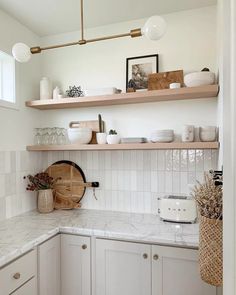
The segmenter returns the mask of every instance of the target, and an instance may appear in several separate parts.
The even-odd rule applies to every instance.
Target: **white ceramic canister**
[[[99,144],[106,144],[107,142],[107,134],[105,133],[98,132],[97,134],[96,132],[96,137],[98,145]]]
[[[182,141],[185,142],[193,142],[194,140],[194,126],[192,125],[184,125],[182,133]]]
[[[52,86],[51,82],[48,77],[43,77],[40,82],[40,100],[43,100],[52,99]]]
[[[60,88],[57,86],[56,86],[53,91],[53,99],[58,99],[60,94],[61,94]]]

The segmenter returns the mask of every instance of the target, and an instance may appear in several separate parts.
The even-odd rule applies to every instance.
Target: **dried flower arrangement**
[[[193,190],[192,194],[196,201],[199,209],[200,215],[210,219],[222,219],[223,201],[223,192],[222,188],[223,186],[223,182],[222,177],[216,179],[214,173],[210,171],[210,175],[209,173],[205,173],[204,178],[204,182],[202,185],[199,181],[198,183]]]
[[[60,178],[54,179],[51,177],[50,177],[48,173],[43,172],[41,173],[37,173],[37,174],[33,176],[33,175],[24,176],[24,179],[28,178],[27,179],[29,180],[29,184],[27,186],[26,190],[31,191],[36,191],[43,190],[52,189],[54,185],[59,179]]]

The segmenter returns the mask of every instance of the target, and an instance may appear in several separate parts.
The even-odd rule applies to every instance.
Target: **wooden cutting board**
[[[92,140],[91,138],[90,144],[97,144],[96,135],[97,132],[99,132],[99,121],[97,120],[93,120],[89,121],[74,121],[69,124],[73,123],[79,127],[87,127],[92,129]],[[102,121],[103,128],[104,130],[104,121]]]
[[[55,163],[47,168],[46,172],[55,179],[60,178],[54,186],[55,209],[70,209],[77,208],[81,207],[80,201],[81,201],[84,195],[86,187],[87,186],[85,177],[83,172],[79,166],[72,162],[68,161],[61,161]]]
[[[168,89],[170,84],[173,83],[180,83],[182,87],[184,85],[183,70],[176,70],[178,71],[174,71],[158,73],[150,74],[148,77],[148,90],[153,90]]]

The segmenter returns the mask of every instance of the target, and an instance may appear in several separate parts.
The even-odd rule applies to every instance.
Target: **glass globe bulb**
[[[12,51],[12,53],[14,57],[17,61],[22,63],[27,62],[30,60],[32,54],[31,53],[30,49],[26,44],[22,43],[17,43],[13,46]]]
[[[142,29],[142,35],[145,35],[148,39],[153,40],[158,40],[165,34],[167,26],[166,22],[162,17],[158,16],[151,16],[146,22],[143,28]]]

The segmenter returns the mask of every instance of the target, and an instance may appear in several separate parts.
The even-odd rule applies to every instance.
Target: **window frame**
[[[2,70],[3,72],[2,66],[2,62],[0,59],[0,108],[5,108],[19,110],[19,103],[17,95],[16,75],[17,71],[17,67],[16,63],[14,59],[11,55],[7,53],[2,50],[0,50],[0,54],[7,57],[12,57],[13,61],[13,83],[12,87],[13,87],[14,98],[14,102],[11,102],[4,99],[2,99],[2,89],[1,85],[3,84],[2,79],[3,79]]]

